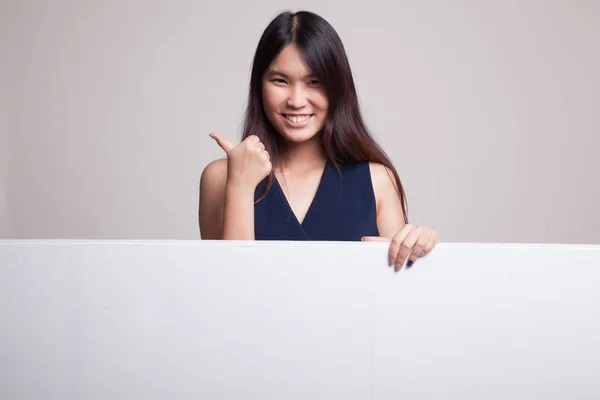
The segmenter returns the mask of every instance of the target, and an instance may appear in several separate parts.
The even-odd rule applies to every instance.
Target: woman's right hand
[[[209,134],[225,152],[228,158],[227,173],[227,183],[239,187],[246,187],[253,190],[265,177],[269,175],[272,169],[272,165],[270,161],[270,157],[263,144],[257,136],[253,135],[248,137],[239,144],[235,146],[224,137],[215,133]]]

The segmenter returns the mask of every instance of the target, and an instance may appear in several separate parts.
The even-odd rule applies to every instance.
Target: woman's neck
[[[300,143],[288,143],[286,153],[282,160],[281,168],[285,170],[293,169],[298,170],[303,170],[315,168],[319,168],[325,165],[327,158],[321,140],[320,135],[315,135],[313,138],[306,142]]]

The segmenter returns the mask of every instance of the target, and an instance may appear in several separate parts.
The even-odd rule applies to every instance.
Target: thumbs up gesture
[[[220,135],[212,132],[210,135],[224,151],[227,155],[228,161],[227,177],[228,183],[253,189],[267,176],[269,175],[272,169],[272,165],[270,161],[270,157],[263,144],[257,136],[253,135],[248,137],[236,146]]]

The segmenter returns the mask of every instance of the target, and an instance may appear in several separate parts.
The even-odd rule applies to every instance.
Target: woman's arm
[[[393,173],[385,166],[381,164],[370,162],[371,177],[376,201],[377,211],[377,224],[380,236],[391,238],[405,226],[402,206]]]
[[[199,193],[199,208],[198,213],[200,234],[202,239],[213,240],[222,239],[223,218],[227,171],[227,159],[221,159],[212,162],[206,166],[200,178]]]
[[[381,237],[377,238],[367,237],[365,241],[382,240],[391,241],[389,251],[389,262],[398,270],[407,262],[408,268],[419,258],[429,253],[439,241],[439,234],[434,230],[417,225],[405,224],[402,208],[396,184],[391,171],[383,165],[376,163],[370,163],[371,174],[377,207],[377,224]]]
[[[254,240],[254,191],[251,186],[228,183],[227,176],[227,159],[221,159],[212,162],[205,168],[200,179],[199,199],[199,223],[201,238],[207,240]]]

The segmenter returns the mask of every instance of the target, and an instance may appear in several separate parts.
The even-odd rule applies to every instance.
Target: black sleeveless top
[[[301,225],[292,210],[276,178],[265,198],[255,204],[254,210],[255,240],[291,240],[334,241],[360,241],[363,236],[379,236],[376,220],[376,204],[368,162],[341,165],[341,174],[328,160],[315,196]],[[255,202],[263,195],[266,187],[267,177],[255,189]]]

